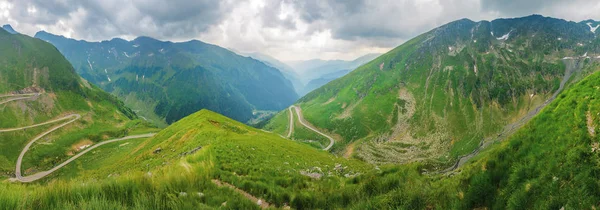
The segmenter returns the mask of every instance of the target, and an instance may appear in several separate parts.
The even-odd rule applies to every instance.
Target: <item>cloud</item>
[[[595,0],[573,0],[569,1],[555,0],[530,0],[526,1],[514,0],[482,0],[482,10],[487,11],[496,12],[505,16],[520,16],[529,15],[533,13],[545,13],[548,15],[566,14],[564,18],[570,19],[578,16],[577,13],[588,11],[590,11],[590,7],[598,6],[600,3]],[[563,9],[567,13],[558,12]]]
[[[294,60],[320,58],[325,59],[352,59],[371,52],[384,52],[420,34],[457,19],[468,18],[476,21],[507,17],[515,17],[529,15],[535,13],[570,20],[579,21],[589,19],[600,19],[600,3],[596,0],[575,0],[569,1],[551,0],[362,0],[191,0],[0,0],[0,23],[10,23],[18,31],[31,35],[40,30],[75,38],[96,41],[117,37],[132,39],[138,36],[149,36],[164,40],[181,41],[196,39],[245,52],[259,51],[283,60]]]
[[[220,22],[228,14],[232,6],[232,1],[195,0],[197,1],[175,0],[168,1],[160,0],[129,0],[125,1],[117,0],[9,0],[4,2],[11,5],[10,18],[4,18],[4,20],[26,31],[33,30],[43,30],[83,39],[96,40],[109,39],[116,36],[125,37],[131,37],[146,35],[164,39],[173,39],[177,40],[190,39],[205,31],[211,26]]]
[[[479,11],[479,0],[448,1],[428,0],[417,1],[413,0],[381,0],[377,1],[367,0],[308,0],[304,1],[288,0],[282,0],[287,4],[291,5],[299,20],[310,25],[306,33],[310,34],[327,30],[331,30],[333,39],[352,40],[370,40],[379,47],[392,47],[398,44],[397,42],[381,42],[377,40],[405,40],[445,23],[462,18],[467,15],[477,18],[483,17],[479,13],[470,11]],[[280,3],[280,0],[272,0],[271,2]],[[266,9],[262,14],[270,14]]]

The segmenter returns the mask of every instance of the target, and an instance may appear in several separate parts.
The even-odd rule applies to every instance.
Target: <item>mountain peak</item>
[[[42,37],[58,37],[67,39],[67,38],[61,35],[59,35],[53,34],[43,30],[39,31],[33,36],[37,38]]]
[[[140,36],[138,37],[132,41],[137,41],[135,42],[140,41],[160,41],[156,39],[148,36]]]
[[[2,30],[3,29],[9,33],[14,34],[20,34],[15,30],[14,30],[10,24],[6,24],[2,26]]]

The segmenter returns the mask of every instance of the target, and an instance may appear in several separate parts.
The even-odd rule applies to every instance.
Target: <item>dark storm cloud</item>
[[[389,47],[397,45],[399,40],[406,40],[434,27],[463,17],[459,9],[475,11],[478,7],[470,4],[475,0],[460,1],[452,0],[437,1],[433,0],[420,1],[406,0],[307,0],[303,1],[295,0],[267,0],[268,4],[289,4],[297,13],[299,20],[309,24],[308,34],[330,30],[333,38],[345,40],[369,40],[381,47]],[[275,22],[276,16],[262,18],[271,24]],[[277,12],[270,9],[263,12],[263,16]],[[379,42],[375,40],[397,40],[389,42]],[[381,46],[380,43],[388,43]]]
[[[589,16],[589,12],[600,3],[596,0],[575,0],[569,1],[553,0],[419,0],[285,0],[268,0],[268,4],[279,3],[283,2],[292,6],[297,12],[299,19],[310,25],[307,33],[313,33],[325,30],[331,30],[333,38],[345,40],[372,40],[387,39],[406,40],[446,23],[463,18],[469,18],[476,21],[484,19],[492,19],[500,17],[517,17],[538,14],[549,16],[557,16],[561,18],[577,18],[577,13],[581,16]],[[391,47],[398,43],[391,42],[390,44],[382,47]],[[273,11],[266,10],[265,14]]]
[[[151,16],[156,22],[163,24],[171,22],[177,22],[195,20],[200,20],[208,24],[214,23],[220,19],[225,11],[222,7],[221,1],[205,0],[198,0],[194,1],[184,0],[133,0],[133,3],[136,8],[144,14]]]
[[[127,35],[131,36],[142,35],[147,35],[159,38],[178,39],[185,39],[195,37],[200,33],[205,31],[211,26],[219,23],[230,11],[232,5],[224,1],[202,0],[191,1],[183,0],[132,0],[128,1],[112,0],[95,1],[91,0],[8,0],[12,4],[11,17],[20,24],[33,23],[37,25],[56,25],[60,23],[72,30],[77,37],[89,39],[101,39],[110,37]],[[35,13],[31,12],[35,7]]]
[[[0,0],[0,24],[10,23],[18,31],[31,35],[38,31],[43,30],[79,39],[94,40],[110,39],[114,37],[133,38],[140,36],[149,36],[165,40],[180,41],[192,39],[200,39],[227,47],[242,49],[246,51],[269,51],[290,59],[298,59],[297,56],[315,58],[323,55],[333,57],[338,56],[355,57],[360,53],[368,53],[375,49],[381,52],[396,46],[420,34],[452,21],[465,18],[477,21],[537,14],[577,21],[592,19],[600,19],[600,0],[573,0],[569,1],[557,0]]]

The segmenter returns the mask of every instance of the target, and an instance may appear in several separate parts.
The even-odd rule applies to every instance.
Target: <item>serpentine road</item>
[[[482,149],[486,148],[490,145],[495,142],[501,141],[508,137],[514,133],[527,123],[540,112],[540,111],[557,98],[557,97],[562,91],[572,75],[582,69],[582,64],[581,66],[583,60],[575,59],[576,60],[564,61],[566,67],[565,72],[557,90],[553,94],[553,95],[544,102],[528,112],[528,113],[518,120],[505,126],[501,132],[495,137],[490,137],[482,139],[478,147],[472,152],[466,155],[460,157],[454,165],[444,170],[440,171],[440,173],[448,173],[453,171],[460,167],[466,163],[473,157],[479,153]]]
[[[104,141],[94,145],[72,157],[64,162],[47,171],[39,172],[35,174],[23,177],[21,171],[22,160],[24,156],[33,144],[40,139],[52,132],[76,121],[82,117],[78,114],[71,114],[60,118],[33,125],[16,128],[0,129],[0,133],[16,131],[45,125],[67,120],[69,120],[44,132],[29,141],[29,142],[21,152],[18,158],[16,165],[15,178],[9,180],[14,181],[18,181],[26,183],[36,181],[58,170],[90,151],[103,145],[111,143],[130,139],[145,138],[151,137],[155,135],[154,133],[143,134],[139,135],[134,135],[110,140]],[[30,94],[0,95],[0,97],[17,96],[17,98],[13,98],[0,102],[2,104],[12,101],[28,99],[36,97],[40,95],[38,92]]]
[[[33,93],[29,94],[12,94],[0,95],[0,99],[2,97],[17,97],[15,98],[10,98],[6,100],[2,101],[0,101],[0,105],[13,101],[20,100],[29,99],[34,98],[40,95],[40,93]]]
[[[293,114],[292,107],[294,106],[292,106],[288,108],[289,110],[290,115],[289,118],[290,119],[289,126],[289,131],[287,135],[287,138],[290,138],[292,134],[294,128],[293,125],[294,127],[293,118]]]
[[[294,108],[296,111],[297,116],[300,123],[307,128],[329,139],[330,143],[328,146],[323,149],[323,150],[327,151],[330,150],[334,143],[335,142],[333,138],[321,132],[315,128],[307,124],[302,116],[300,108],[293,105],[290,108],[289,106],[290,116],[290,132],[288,135],[288,139],[291,134],[293,127],[293,116],[291,108]]]
[[[48,175],[65,166],[78,158],[88,152],[94,149],[103,145],[115,142],[127,140],[132,139],[153,137],[156,134],[152,133],[147,134],[135,135],[104,141],[94,145],[72,157],[66,161],[51,169],[47,171],[38,172],[38,173],[24,177],[20,174],[21,168],[21,163],[23,155],[27,152],[28,148],[32,143],[41,138],[41,135],[37,137],[28,144],[26,148],[22,151],[17,163],[16,174],[16,179],[21,182],[32,182],[43,178]],[[64,126],[65,124],[60,125]]]

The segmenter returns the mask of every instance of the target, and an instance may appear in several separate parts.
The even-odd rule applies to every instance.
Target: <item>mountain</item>
[[[349,72],[354,69],[361,65],[366,63],[380,55],[378,54],[368,54],[351,61],[339,60],[324,60],[316,59],[304,61],[295,61],[289,62],[291,67],[299,74],[299,78],[306,84],[304,88],[299,92],[299,95],[303,96],[309,92],[321,86],[320,84],[327,84],[322,82],[329,77],[325,75],[336,75],[336,72],[341,73],[345,72]],[[337,77],[332,79],[339,78]]]
[[[296,73],[294,69],[286,64],[268,55],[256,52],[252,53],[246,53],[242,55],[244,55],[253,58],[281,71],[285,78],[289,80],[293,84],[294,88],[298,94],[302,91],[304,86],[301,80],[300,81],[300,76]]]
[[[350,61],[342,60],[326,60],[316,59],[301,61],[291,61],[287,63],[293,68],[307,81],[311,79],[319,78],[322,75],[342,70],[352,70],[361,65],[366,63],[379,56],[381,54],[367,54],[355,59]]]
[[[35,37],[53,43],[73,65],[82,77],[119,97],[143,117],[163,126],[165,122],[169,124],[201,109],[206,108],[244,122],[250,121],[254,117],[253,112],[267,110],[275,111],[285,108],[298,98],[292,85],[278,70],[251,58],[240,56],[223,48],[196,40],[177,43],[160,41],[149,37],[140,37],[130,41],[115,38],[109,41],[96,42],[78,41],[40,31]]]
[[[438,28],[412,40],[343,77],[315,91],[334,87],[350,77],[358,83],[347,90],[355,94],[365,93],[362,102],[375,106],[388,103],[385,92],[392,92],[397,113],[387,113],[409,133],[421,110],[420,103],[433,107],[430,114],[438,120],[436,126],[443,125],[457,109],[468,119],[468,109],[499,109],[482,115],[516,115],[517,123],[508,124],[500,135],[476,145],[477,149],[463,156],[444,170],[437,161],[408,161],[395,165],[360,155],[366,145],[378,143],[382,160],[392,149],[400,155],[427,147],[426,142],[414,145],[401,141],[375,142],[367,137],[350,143],[349,147],[355,146],[357,155],[346,158],[310,147],[319,146],[314,137],[335,136],[334,154],[346,145],[343,134],[315,131],[314,108],[304,102],[299,104],[301,109],[287,109],[272,119],[273,132],[256,129],[211,111],[203,110],[187,116],[163,129],[151,137],[106,145],[98,148],[34,184],[12,183],[0,177],[0,198],[3,209],[248,209],[274,208],[293,209],[577,209],[597,208],[600,201],[600,140],[598,136],[600,121],[600,42],[584,23],[576,23],[538,16],[529,17],[477,22],[462,20]],[[50,44],[22,35],[11,35],[0,29],[0,76],[0,110],[1,124],[28,125],[52,114],[53,110],[82,114],[81,122],[64,128],[35,145],[25,160],[29,174],[56,165],[81,146],[80,141],[102,141],[109,137],[153,131],[140,125],[142,121],[128,118],[122,103],[77,76],[73,67]],[[491,69],[505,79],[516,91],[519,84],[538,89],[530,104],[519,113],[520,105],[511,99],[504,103],[498,98],[474,97],[475,92],[482,94],[501,81],[486,81],[468,92],[448,82],[464,80],[453,72],[462,71],[466,75],[473,71],[475,82],[481,74],[490,74]],[[18,153],[10,144],[22,148],[24,140],[54,126],[28,129],[10,136],[0,128],[1,154]],[[429,92],[426,87],[455,98],[442,113],[437,113],[434,104],[425,103],[434,97],[417,98]],[[6,93],[24,94],[41,93],[30,98],[4,104]],[[515,34],[485,39],[485,35],[499,32],[490,25],[512,29]],[[380,119],[366,117],[368,112],[351,111],[348,118],[360,118],[367,125]],[[350,96],[343,90],[320,105],[324,107]],[[536,62],[556,63],[557,74],[550,68],[528,68]],[[387,111],[383,106],[372,108],[358,104],[354,110],[375,110],[377,115]],[[436,85],[445,78],[436,76],[443,68],[449,79],[440,91]],[[539,83],[518,83],[519,79],[528,80],[531,75],[541,77]],[[448,43],[466,45],[460,52],[451,52]],[[395,74],[404,75],[397,89],[392,85]],[[476,57],[477,71],[464,61]],[[428,65],[422,62],[430,56],[441,60]],[[432,132],[443,133],[437,128],[419,124]],[[451,59],[455,67],[445,68],[445,59]],[[497,59],[494,65],[485,65],[489,59]],[[13,170],[7,161],[0,166]],[[482,48],[466,43],[484,43]],[[472,132],[481,132],[478,127],[471,127]],[[423,160],[427,154],[411,158]],[[282,137],[289,129],[291,138]],[[367,164],[362,160],[372,161],[378,165]],[[313,92],[302,99],[315,97]],[[289,120],[290,114],[301,117]],[[554,77],[561,78],[553,85]]]
[[[3,29],[7,32],[11,34],[19,34],[18,32],[13,29],[11,25],[7,24],[6,24],[2,26],[2,30]]]
[[[599,193],[598,170],[598,117],[592,114],[600,111],[600,100],[597,89],[600,84],[600,73],[597,72],[565,90],[524,127],[501,143],[491,145],[458,170],[447,173],[428,171],[428,164],[418,163],[373,167],[358,160],[341,158],[248,126],[207,110],[203,110],[184,118],[159,132],[155,137],[123,146],[119,145],[91,154],[89,160],[102,162],[85,168],[82,176],[68,180],[58,177],[54,182],[25,186],[2,182],[0,194],[6,209],[27,209],[35,207],[46,209],[83,209],[102,206],[118,209],[142,208],[147,209],[187,209],[212,208],[257,209],[264,207],[307,209],[333,208],[338,209],[476,209],[508,208],[541,209],[568,208],[581,209],[598,204]],[[101,155],[123,149],[129,152],[107,159]],[[600,71],[600,62],[596,61],[584,71]]]
[[[125,145],[119,145],[91,154],[88,160],[101,161],[102,165],[95,164],[84,168],[84,176],[67,180],[58,177],[54,182],[26,186],[2,182],[0,196],[3,200],[3,207],[9,209],[27,209],[35,207],[46,209],[83,209],[101,206],[113,209],[187,209],[212,208],[257,209],[264,207],[307,209],[331,208],[340,209],[475,209],[508,208],[541,209],[568,208],[581,209],[598,204],[599,193],[598,170],[598,118],[592,114],[600,111],[597,87],[600,86],[600,73],[595,73],[564,91],[535,118],[503,143],[493,144],[459,170],[449,173],[430,172],[424,163],[414,163],[373,167],[355,159],[341,158],[245,125],[205,109],[189,116],[164,129],[153,138]],[[129,152],[109,159],[101,155],[123,149]],[[600,62],[594,61],[585,71],[600,71]]]
[[[583,24],[587,26],[591,32],[595,34],[596,32],[600,33],[600,31],[596,30],[600,27],[600,21],[597,21],[589,19],[590,20],[581,21],[580,24]]]
[[[334,151],[351,155],[373,163],[404,163],[418,161],[435,161],[441,164],[449,163],[477,149],[480,144],[503,134],[505,125],[513,131],[533,116],[535,111],[564,86],[573,82],[570,77],[581,78],[586,74],[582,71],[589,62],[572,64],[573,59],[584,58],[595,58],[600,55],[600,41],[587,24],[534,15],[528,17],[475,22],[463,19],[445,25],[418,36],[346,75],[302,97],[296,104],[302,108],[305,120],[324,131],[337,137]],[[275,117],[267,127],[274,128],[285,126]]]
[[[253,128],[208,110],[202,110],[178,121],[159,132],[152,138],[97,149],[83,160],[71,164],[69,168],[62,169],[52,182],[23,187],[19,185],[2,182],[0,196],[3,200],[3,207],[11,209],[27,209],[34,206],[46,209],[83,209],[101,206],[120,209],[138,208],[145,209],[202,209],[210,208],[259,209],[259,205],[268,203],[273,207],[283,208],[289,206],[299,209],[319,206],[315,199],[322,201],[346,181],[359,174],[373,170],[373,167],[356,160],[349,160],[290,141],[275,134]],[[340,207],[349,206],[347,202],[340,200],[334,204]],[[78,169],[77,176],[70,177],[70,172]],[[325,190],[316,194],[316,189]],[[324,186],[324,180],[331,184]]]
[[[336,60],[319,60],[319,59],[304,61],[292,61],[291,63],[294,67],[284,63],[270,56],[256,52],[254,53],[240,53],[261,61],[266,64],[280,70],[285,77],[292,82],[297,93],[301,96],[325,84],[346,74],[356,67],[368,62],[380,54],[368,54],[360,57],[352,61]]]
[[[77,145],[88,146],[101,143],[108,139],[120,137],[142,129],[151,129],[151,127],[140,120],[135,113],[115,97],[105,92],[78,76],[73,67],[55,47],[44,41],[20,34],[12,34],[0,28],[0,88],[0,148],[0,174],[1,178],[15,176],[17,163],[22,162],[22,175],[30,175],[38,171],[49,169],[71,157],[81,150]],[[19,158],[21,151],[27,152],[21,162]],[[29,150],[24,149],[28,142],[33,142]],[[43,137],[39,142],[35,142],[34,137]],[[45,131],[49,135],[42,135]]]
[[[342,70],[340,71],[339,71],[322,75],[320,78],[311,80],[305,85],[304,90],[307,93],[320,87],[330,82],[347,74],[352,70]]]

